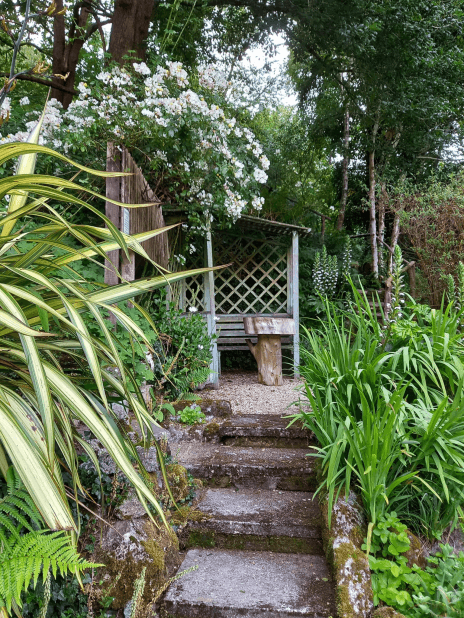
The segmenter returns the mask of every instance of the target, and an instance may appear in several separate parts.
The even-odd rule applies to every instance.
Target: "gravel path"
[[[208,397],[230,401],[233,412],[245,414],[289,414],[293,412],[292,408],[286,409],[299,398],[298,388],[303,382],[285,377],[283,385],[277,387],[258,384],[256,372],[232,372],[223,371],[220,378],[220,385],[218,390],[209,390]]]

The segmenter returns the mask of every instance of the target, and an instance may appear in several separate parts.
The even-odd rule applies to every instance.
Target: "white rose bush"
[[[187,210],[192,224],[203,225],[208,220],[227,217],[235,220],[243,213],[260,209],[264,200],[260,195],[260,186],[266,182],[269,163],[253,133],[247,127],[242,127],[228,108],[226,92],[229,85],[221,72],[212,66],[201,67],[190,77],[179,62],[169,62],[152,70],[144,63],[136,63],[123,68],[115,66],[99,73],[92,83],[79,83],[79,94],[66,111],[53,99],[47,105],[42,134],[43,143],[78,159],[84,157],[86,164],[102,165],[106,158],[106,141],[126,146],[142,167],[145,175],[162,200]],[[25,141],[37,113],[29,111],[30,122],[25,122],[24,131],[6,134],[7,126],[3,126],[0,142]],[[24,115],[24,106],[17,110]]]

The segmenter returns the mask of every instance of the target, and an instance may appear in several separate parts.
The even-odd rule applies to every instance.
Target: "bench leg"
[[[258,341],[254,346],[250,339],[246,339],[246,343],[256,360],[258,365],[258,382],[265,385],[278,386],[283,385],[282,368],[282,360],[281,339],[281,335],[258,335]]]

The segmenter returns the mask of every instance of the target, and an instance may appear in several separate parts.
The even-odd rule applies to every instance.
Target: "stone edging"
[[[369,564],[365,554],[361,549],[361,545],[366,534],[366,524],[362,509],[354,493],[350,492],[347,501],[344,494],[340,496],[332,510],[331,525],[329,530],[328,519],[328,501],[326,497],[321,503],[322,517],[322,533],[325,552],[335,580],[337,611],[338,618],[370,618],[373,608],[373,597]]]
[[[406,618],[402,614],[390,607],[379,607],[373,611],[373,596],[369,564],[365,554],[361,547],[367,532],[367,526],[363,511],[356,495],[351,491],[347,499],[343,492],[333,507],[330,530],[328,524],[328,498],[321,500],[322,522],[322,533],[325,552],[335,581],[337,612],[338,618]]]

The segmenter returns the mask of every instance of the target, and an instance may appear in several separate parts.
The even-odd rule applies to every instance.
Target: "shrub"
[[[167,306],[161,299],[158,304],[151,303],[148,312],[149,320],[136,307],[130,308],[122,305],[118,308],[143,332],[149,345],[119,324],[115,329],[109,319],[109,311],[101,312],[106,328],[115,332],[115,348],[122,363],[131,369],[139,388],[144,381],[149,385],[153,385],[158,394],[173,399],[178,399],[208,379],[212,357],[212,338],[208,333],[206,322],[201,314],[192,314],[185,316],[171,304]],[[100,339],[104,334],[101,326],[93,320],[91,315],[87,314],[90,320],[86,323],[90,333]],[[134,393],[135,387],[130,382],[127,387]]]
[[[448,182],[441,182],[433,176],[426,187],[405,186],[398,188],[392,208],[401,213],[400,223],[402,232],[406,234],[416,255],[421,273],[426,281],[426,287],[423,291],[428,302],[434,307],[439,307],[445,287],[445,276],[450,274],[454,275],[457,271],[458,261],[464,261],[464,209],[463,172],[449,177]]]

